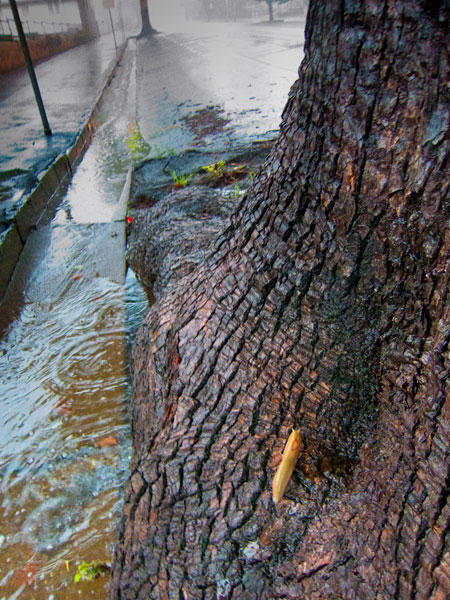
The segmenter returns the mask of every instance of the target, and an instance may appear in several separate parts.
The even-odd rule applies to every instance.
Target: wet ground
[[[218,28],[208,23],[208,27],[186,33],[169,33],[142,40],[131,40],[105,100],[99,129],[56,213],[45,215],[29,239],[12,286],[0,308],[0,402],[3,417],[0,426],[0,599],[69,600],[82,597],[105,598],[108,577],[74,583],[79,562],[110,562],[123,485],[127,475],[130,447],[127,404],[129,394],[128,353],[133,336],[147,305],[146,295],[129,270],[125,279],[124,222],[116,219],[116,211],[129,168],[150,157],[171,157],[182,173],[186,148],[194,149],[199,164],[208,164],[213,151],[248,146],[249,141],[273,138],[288,91],[300,62],[302,32],[299,24],[275,30],[262,26],[231,24]]]
[[[275,136],[281,120],[281,113],[303,56],[303,22],[283,22],[271,28],[268,24],[228,23],[191,24],[188,31],[153,36],[138,42],[137,75],[140,87],[137,106],[140,129],[143,137],[151,147],[151,156],[170,151],[177,153],[189,146],[211,149],[247,144],[259,139],[269,139]]]
[[[112,36],[103,36],[102,38],[77,47],[41,62],[34,67],[47,115],[53,135],[49,137],[43,135],[42,124],[27,71],[23,68],[0,74],[0,138],[2,142],[0,152],[0,172],[16,169],[31,171],[36,174],[72,142],[88,114],[110,63],[114,59],[116,52]]]
[[[137,40],[136,73],[138,87],[129,91],[137,103],[137,129],[129,144],[141,158],[147,155],[154,157],[169,152],[182,152],[186,147],[215,148],[250,143],[257,139],[269,139],[275,135],[290,86],[294,81],[303,53],[303,20],[276,24],[220,23],[185,24],[184,32],[172,31]],[[53,135],[49,138],[43,134],[42,125],[26,69],[0,75],[0,232],[9,225],[25,196],[37,183],[39,174],[62,152],[72,144],[96,97],[116,54],[113,37],[110,35],[55,56],[36,65],[36,73]]]
[[[126,408],[129,386],[127,368],[129,343],[146,306],[146,297],[130,273],[125,287],[103,278],[71,280],[49,295],[43,271],[39,268],[27,290],[27,300],[20,316],[0,345],[0,378],[2,386],[2,414],[0,455],[1,475],[0,598],[66,599],[84,597],[103,598],[106,581],[100,579],[93,585],[73,583],[80,561],[111,561],[116,521],[120,511],[122,486],[127,476],[130,453],[129,427]],[[55,243],[62,242],[55,231]]]
[[[117,54],[112,36],[108,35],[55,56],[36,65],[35,71],[52,131],[52,136],[45,136],[28,74],[25,68],[0,74],[0,206],[0,234],[8,228],[29,192],[39,183],[39,177],[53,161],[75,143],[80,129],[89,116],[96,98],[115,62]]]
[[[55,214],[47,214],[30,237],[0,311],[3,336],[0,342],[0,388],[3,419],[0,425],[0,470],[2,478],[0,493],[0,598],[48,599],[105,598],[108,577],[75,583],[74,578],[81,561],[107,563],[111,560],[123,484],[127,477],[131,446],[127,410],[129,392],[128,357],[132,339],[148,304],[147,297],[130,270],[126,277],[124,223],[114,219],[128,170],[136,156],[126,143],[135,125],[135,97],[128,94],[135,84],[135,55],[131,50],[124,58],[105,100],[102,123]]]

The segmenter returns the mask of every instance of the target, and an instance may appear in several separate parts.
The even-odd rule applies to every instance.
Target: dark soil
[[[197,111],[197,112],[190,116],[186,116],[182,119],[184,123],[194,135],[194,144],[197,145],[201,143],[205,137],[217,134],[224,132],[230,120],[221,116],[223,110],[217,107],[210,106]]]
[[[237,183],[240,190],[246,190],[253,177],[267,157],[274,142],[272,141],[254,143],[250,146],[231,151],[203,152],[196,150],[189,150],[181,154],[147,160],[134,170],[132,180],[129,202],[130,209],[150,208],[170,191],[179,188],[198,186],[216,188],[234,188]],[[185,187],[177,184],[173,173],[180,177],[184,175],[189,178]]]

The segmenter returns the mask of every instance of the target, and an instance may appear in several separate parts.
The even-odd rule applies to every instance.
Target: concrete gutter
[[[112,222],[120,222],[125,220],[127,213],[131,187],[133,169],[130,167],[127,172],[127,174],[123,189],[115,210],[112,217]]]
[[[90,115],[81,129],[74,144],[62,154],[58,156],[48,168],[38,176],[39,182],[26,198],[15,216],[14,220],[7,230],[0,235],[0,301],[4,296],[16,265],[28,237],[38,224],[40,219],[46,210],[55,209],[59,203],[71,180],[75,169],[79,163],[90,144],[97,128],[101,122],[99,116],[102,105],[104,93],[111,81],[126,48],[128,41],[126,41],[108,67],[106,76],[94,103]]]

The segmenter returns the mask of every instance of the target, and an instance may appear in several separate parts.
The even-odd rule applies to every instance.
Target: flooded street
[[[116,525],[121,506],[123,485],[127,477],[131,447],[127,409],[129,394],[128,359],[131,342],[148,304],[146,295],[130,270],[125,277],[123,222],[113,220],[128,170],[136,159],[136,152],[126,143],[135,126],[135,94],[129,93],[135,85],[134,55],[131,51],[122,62],[104,103],[103,120],[56,213],[39,224],[20,262],[36,264],[22,288],[21,303],[13,293],[2,305],[2,313],[11,313],[10,321],[0,342],[0,383],[2,414],[0,429],[0,520],[0,598],[46,599],[105,598],[108,577],[100,577],[93,581],[73,581],[81,561],[109,563],[112,557]]]
[[[124,399],[128,399],[127,349],[147,302],[144,294],[130,272],[125,287],[101,277],[91,281],[73,280],[55,297],[48,298],[45,287],[36,280],[30,284],[29,294],[21,315],[0,345],[0,379],[2,383],[3,417],[0,429],[0,455],[2,474],[1,505],[0,589],[3,598],[55,598],[104,597],[99,591],[105,584],[105,577],[84,585],[73,582],[77,566],[82,561],[111,561],[115,527],[121,504],[121,488],[126,478],[130,454],[129,427]]]

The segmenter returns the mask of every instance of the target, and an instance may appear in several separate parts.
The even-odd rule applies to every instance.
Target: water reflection
[[[147,305],[147,297],[129,271],[125,287],[100,277],[87,281],[82,286],[71,286],[51,303],[27,300],[19,319],[11,324],[7,334],[0,343],[0,388],[3,418],[0,424],[1,518],[0,557],[0,598],[49,598],[70,600],[81,596],[104,597],[105,577],[91,583],[74,584],[73,579],[78,561],[109,561],[111,557],[115,525],[120,510],[122,485],[127,476],[130,453],[129,429],[124,401],[128,396],[127,350]]]
[[[123,58],[110,85],[105,92],[99,120],[102,124],[77,169],[56,218],[47,217],[30,236],[21,257],[21,271],[11,293],[1,305],[3,335],[0,341],[0,472],[0,599],[43,600],[101,599],[106,597],[107,576],[91,582],[73,582],[78,562],[110,562],[122,497],[122,487],[127,477],[131,447],[127,409],[129,386],[127,367],[130,344],[148,304],[146,295],[129,270],[124,284],[124,223],[110,222],[124,184],[127,171],[135,158],[127,140],[136,127],[134,51],[130,51]],[[55,86],[63,88],[58,56],[51,63],[55,71]],[[55,91],[59,109],[68,113],[70,106]],[[83,79],[75,94],[85,94]],[[86,58],[85,49],[75,49],[71,55],[81,54]],[[95,71],[99,64],[86,57]],[[70,77],[70,68],[62,69],[65,77]],[[40,65],[48,69],[50,62]]]
[[[111,123],[107,122],[100,126],[90,147],[69,187],[66,195],[55,218],[55,224],[62,224],[73,220],[79,223],[99,223],[111,221],[123,186],[123,173],[127,171],[130,164],[137,164],[150,153],[151,147],[143,140],[137,123],[126,118],[117,118],[114,124],[114,135],[111,135]]]

